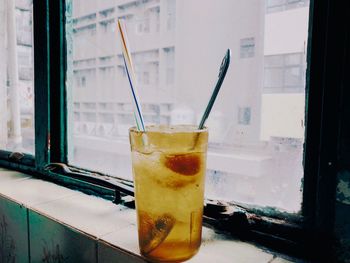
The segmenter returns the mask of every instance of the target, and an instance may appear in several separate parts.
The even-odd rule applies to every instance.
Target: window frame
[[[330,252],[335,210],[335,197],[338,150],[338,136],[340,129],[339,103],[345,79],[345,60],[340,63],[337,59],[350,49],[346,44],[346,2],[329,0],[323,1],[310,0],[309,33],[307,56],[306,85],[306,118],[304,164],[303,202],[300,216],[287,214],[261,208],[231,203],[238,211],[233,217],[221,218],[217,216],[210,217],[210,212],[220,210],[220,204],[216,203],[207,207],[208,216],[203,219],[206,224],[231,233],[243,239],[253,241],[278,251],[309,259],[330,257]],[[66,73],[67,65],[66,56],[67,52],[66,33],[66,1],[33,0],[34,61],[35,125],[35,156],[0,150],[0,166],[21,171],[78,190],[120,203],[123,193],[132,195],[132,188],[119,179],[106,179],[107,175],[63,165],[67,163],[67,122]],[[338,24],[339,16],[345,23]]]

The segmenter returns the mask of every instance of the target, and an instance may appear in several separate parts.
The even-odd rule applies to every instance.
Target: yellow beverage
[[[129,133],[132,153],[132,161],[135,189],[135,194],[138,228],[139,244],[141,253],[146,257],[154,261],[178,262],[188,259],[198,252],[201,242],[201,237],[206,159],[208,135],[207,129],[199,130],[193,126],[178,125],[180,126],[152,126],[146,127],[146,134],[131,128]]]

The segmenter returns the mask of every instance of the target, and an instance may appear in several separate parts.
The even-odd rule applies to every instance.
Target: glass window
[[[166,25],[167,31],[171,31],[175,30],[176,22],[176,4],[175,6],[176,1],[172,0],[168,0],[166,1],[162,1],[166,3],[166,7],[165,11],[167,16],[166,21]]]
[[[305,63],[304,45],[307,41],[307,23],[294,23],[298,21],[308,21],[308,5],[300,5],[296,14],[281,10],[279,17],[267,11],[266,5],[270,3],[286,5],[287,1],[254,1],[222,0],[219,5],[210,0],[163,1],[149,0],[111,1],[108,7],[103,1],[91,2],[91,6],[83,0],[72,0],[72,13],[67,16],[67,24],[73,18],[78,22],[88,14],[81,11],[83,6],[90,11],[89,21],[82,24],[73,24],[73,29],[67,32],[67,39],[71,39],[72,55],[68,59],[68,91],[71,95],[68,106],[69,117],[68,158],[70,164],[127,179],[132,180],[128,127],[135,126],[127,78],[124,68],[119,36],[116,30],[116,18],[124,17],[138,81],[137,85],[146,124],[158,124],[187,123],[198,124],[212,92],[222,58],[229,47],[232,52],[232,62],[217,100],[207,123],[210,133],[207,168],[207,197],[260,205],[274,206],[289,211],[300,211],[302,194],[300,190],[303,173],[302,160],[303,156],[304,130],[303,124],[305,108]],[[283,28],[295,24],[297,28],[286,38],[280,36],[280,29],[272,25],[279,25]],[[112,26],[107,39],[104,27],[96,26],[104,19],[110,19]],[[97,61],[87,66],[78,64],[83,61]],[[114,10],[108,18],[102,10]],[[79,88],[84,81],[85,89]],[[76,76],[80,76],[80,82],[75,80]]]
[[[303,62],[303,54],[301,53],[297,53],[295,54],[289,54],[285,55],[285,65],[292,66],[298,66],[306,64],[304,63]]]
[[[33,70],[32,11],[32,1],[1,1],[0,6],[0,56],[2,59],[0,63],[0,149],[34,154],[34,103]]]
[[[290,86],[294,87],[303,86],[303,81],[301,72],[300,67],[290,67],[285,70],[285,85],[290,87]]]
[[[283,69],[281,68],[266,68],[265,71],[264,81],[265,88],[280,88],[280,90],[282,89],[283,85]]]
[[[269,55],[264,58],[264,82],[263,93],[270,93],[303,92],[305,84],[304,75],[305,77],[306,59],[303,53],[291,53],[293,54],[273,55]]]
[[[284,56],[278,55],[273,55],[269,56],[265,56],[264,58],[265,68],[272,67],[283,67],[284,62],[283,57]]]

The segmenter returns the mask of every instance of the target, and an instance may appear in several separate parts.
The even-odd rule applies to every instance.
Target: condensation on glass
[[[33,75],[33,65],[32,12],[32,0],[18,0],[14,1],[8,0],[2,0],[0,3],[0,57],[2,58],[0,64],[0,150],[7,150],[34,154],[34,108]]]
[[[290,211],[299,211],[302,196],[301,183],[303,176],[302,160],[304,136],[306,49],[308,26],[309,1],[275,0],[222,0],[219,4],[210,0],[158,0],[102,1],[68,0],[67,36],[69,49],[68,65],[69,103],[69,162],[75,165],[132,180],[128,128],[134,125],[133,112],[116,23],[117,18],[125,19],[137,80],[137,86],[141,100],[146,124],[198,124],[210,96],[217,77],[219,64],[228,47],[232,52],[232,62],[221,91],[207,123],[210,135],[208,155],[206,197],[281,208]]]

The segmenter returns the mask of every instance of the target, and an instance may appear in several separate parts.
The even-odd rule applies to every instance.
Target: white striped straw
[[[118,19],[118,28],[120,33],[122,46],[123,58],[128,79],[130,86],[133,99],[134,115],[135,120],[136,122],[137,130],[145,132],[145,130],[144,119],[143,119],[141,106],[139,102],[136,87],[136,79],[134,71],[133,63],[132,62],[131,55],[128,48],[129,44],[126,33],[126,29],[124,21],[122,19]]]

